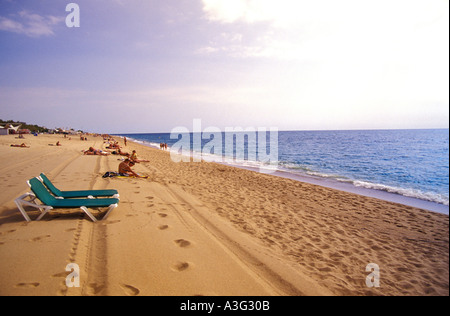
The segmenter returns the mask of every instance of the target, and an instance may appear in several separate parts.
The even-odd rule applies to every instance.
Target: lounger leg
[[[46,206],[41,205],[35,202],[36,198],[35,194],[30,193],[26,193],[15,200],[15,203],[21,213],[24,217],[27,222],[30,222],[31,220],[24,208],[24,206],[30,206],[28,207],[38,208],[42,213],[44,208],[44,213],[39,216],[38,220],[50,210],[52,209],[52,207]]]
[[[31,222],[31,219],[30,218],[25,211],[25,210],[22,205],[21,200],[17,199],[16,198],[15,203],[17,206],[19,210],[24,217],[27,222]]]
[[[97,222],[97,219],[89,212],[87,208],[83,206],[83,207],[80,208],[90,217],[93,222]]]
[[[42,214],[40,215],[39,216],[36,220],[37,221],[41,220],[45,215],[46,214],[51,210],[54,208],[50,207],[40,207]],[[41,210],[44,209],[43,211]]]
[[[103,218],[104,221],[109,215],[112,211],[114,209],[119,206],[117,205],[119,204],[113,204],[112,206],[111,204],[107,212]]]

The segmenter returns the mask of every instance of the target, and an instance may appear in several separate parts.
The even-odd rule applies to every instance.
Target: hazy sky
[[[0,118],[18,120],[50,127],[71,127],[88,131],[116,133],[139,132],[170,132],[175,126],[184,126],[192,130],[192,119],[202,119],[202,127],[277,127],[281,130],[404,128],[449,128],[449,0],[443,0],[306,0],[73,0],[80,7],[80,27],[69,28],[66,24],[66,5],[71,1],[53,0],[0,0]]]

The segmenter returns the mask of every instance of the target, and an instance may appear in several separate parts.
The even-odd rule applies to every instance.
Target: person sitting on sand
[[[146,178],[142,176],[141,176],[133,171],[131,168],[132,167],[136,164],[135,163],[129,159],[126,159],[126,160],[120,163],[119,166],[118,170],[119,174],[124,175],[140,178]]]
[[[20,145],[11,144],[11,147],[17,147],[24,148],[28,148],[31,146],[28,146],[24,143],[23,143]]]
[[[131,160],[136,163],[145,162],[150,162],[147,160],[139,160],[137,157],[136,149],[135,151],[134,149],[131,155],[130,160]]]

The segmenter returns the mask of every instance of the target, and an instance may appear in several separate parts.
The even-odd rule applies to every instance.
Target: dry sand
[[[313,295],[449,295],[449,245],[448,216],[375,199],[213,163],[173,163],[168,153],[129,142],[122,150],[129,152],[136,148],[139,157],[151,161],[135,165],[135,171],[148,175],[150,179],[102,179],[106,171],[117,171],[119,156],[85,156],[80,151],[91,147],[104,149],[103,138],[90,137],[84,142],[75,137],[70,140],[51,135],[28,136],[22,141],[12,136],[0,136],[0,295]],[[120,192],[120,204],[107,219],[94,223],[80,210],[53,210],[40,221],[26,222],[15,206],[14,199],[29,191],[25,181],[44,172],[62,190],[115,188]],[[66,265],[73,262],[80,267],[80,287],[67,288],[65,281],[67,276]],[[376,263],[380,268],[380,288],[366,287],[366,265]],[[92,211],[99,220],[104,215],[105,209]],[[31,148],[14,148],[9,145],[25,143]],[[35,220],[38,212],[29,210],[30,217]],[[63,147],[49,146],[59,140]]]

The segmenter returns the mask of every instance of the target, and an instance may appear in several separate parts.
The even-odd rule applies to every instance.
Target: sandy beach
[[[139,158],[151,161],[137,164],[133,169],[149,179],[101,178],[108,171],[117,171],[121,156],[86,156],[81,152],[91,147],[105,150],[104,138],[89,136],[86,142],[73,135],[71,140],[59,135],[27,135],[23,141],[10,135],[0,137],[0,295],[148,295],[189,296],[193,295],[232,296],[363,295],[449,295],[449,223],[446,215],[274,176],[208,162],[174,163],[167,152],[130,142],[125,147],[122,139],[116,137],[125,153],[136,149]],[[51,211],[39,221],[26,222],[14,203],[14,199],[29,191],[26,181],[43,172],[62,190],[115,189],[120,193],[120,205],[104,220],[105,209],[91,211],[99,221],[94,223],[80,209]],[[76,263],[80,268],[80,287],[66,287],[66,265]],[[380,287],[368,287],[366,266],[372,262],[380,267]],[[24,143],[31,148],[16,148],[9,145]],[[39,213],[30,209],[28,213],[33,220]],[[63,146],[54,146],[58,140]]]

